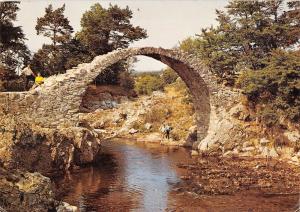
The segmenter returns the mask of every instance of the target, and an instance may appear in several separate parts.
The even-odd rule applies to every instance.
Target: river
[[[258,195],[247,194],[231,196],[222,195],[209,197],[195,197],[189,196],[179,191],[174,191],[174,185],[180,181],[180,176],[186,173],[186,171],[177,167],[178,163],[188,164],[191,159],[189,151],[183,148],[160,146],[156,144],[150,144],[114,141],[114,142],[107,141],[103,143],[102,155],[100,159],[101,164],[78,169],[63,177],[55,180],[55,184],[59,188],[58,197],[64,201],[79,207],[81,212],[106,211],[293,211],[292,208],[298,203],[295,196],[280,197],[282,196],[263,197]]]

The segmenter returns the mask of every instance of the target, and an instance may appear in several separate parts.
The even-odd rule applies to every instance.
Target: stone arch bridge
[[[80,113],[80,106],[87,87],[93,82],[96,77],[108,67],[121,60],[134,56],[141,55],[150,57],[162,62],[175,70],[185,83],[193,96],[195,110],[197,114],[198,132],[198,140],[201,140],[207,136],[212,120],[212,116],[215,112],[216,108],[223,107],[232,101],[227,97],[230,92],[228,89],[217,84],[217,80],[208,70],[203,63],[192,56],[178,50],[172,50],[160,48],[145,47],[143,48],[131,48],[113,51],[105,55],[95,57],[91,63],[81,64],[63,74],[52,76],[46,79],[44,84],[34,90],[26,92],[14,92],[0,93],[0,116],[11,116],[17,119],[31,122],[46,127],[56,127],[60,125],[74,126],[79,119]]]

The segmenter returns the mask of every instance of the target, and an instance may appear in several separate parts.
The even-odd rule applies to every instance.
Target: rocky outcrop
[[[0,132],[0,158],[4,166],[15,170],[16,168],[33,172],[37,171],[46,175],[51,175],[65,171],[75,165],[80,165],[93,162],[98,155],[100,148],[100,140],[97,134],[83,127],[76,127],[57,129],[42,128],[37,126],[25,124],[18,121],[14,122],[9,119],[0,120],[2,126]]]
[[[268,129],[263,127],[262,125],[255,120],[251,119],[250,111],[238,101],[226,107],[222,106],[212,109],[209,129],[207,137],[194,145],[194,149],[197,149],[200,153],[209,154],[213,154],[217,153],[226,157],[239,156],[261,157],[266,158],[276,158],[286,160],[295,164],[300,164],[300,146],[299,131],[292,126],[290,130],[288,125],[286,130],[281,132],[278,129],[276,133],[267,133]]]
[[[12,173],[12,171],[8,172],[1,168],[0,183],[0,206],[8,211],[47,211],[47,209],[51,210],[55,209],[55,202],[51,188],[51,183],[49,178],[44,177],[38,173],[24,173],[18,172]]]
[[[74,212],[77,211],[77,208],[73,206],[65,207],[67,204],[59,202],[54,199],[54,194],[51,187],[51,182],[49,178],[45,177],[38,173],[21,172],[17,170],[7,170],[0,167],[0,210],[10,212],[21,212],[25,211],[40,212],[56,211],[60,208],[60,211],[72,211],[70,210],[65,210],[68,208],[72,208]]]

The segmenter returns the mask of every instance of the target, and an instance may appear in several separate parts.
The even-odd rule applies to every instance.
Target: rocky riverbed
[[[300,194],[300,169],[298,166],[294,166],[281,161],[269,159],[270,160],[262,159],[248,158],[246,157],[242,158],[240,157],[230,158],[214,156],[197,157],[195,161],[189,164],[178,164],[178,167],[187,170],[187,174],[180,177],[183,180],[176,186],[178,190],[193,193],[199,195],[208,195],[231,194],[242,191],[255,190],[267,195],[278,194]]]

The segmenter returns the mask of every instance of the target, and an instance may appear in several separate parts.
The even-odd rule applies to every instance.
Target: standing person
[[[30,66],[31,65],[26,65],[28,66],[21,71],[21,75],[24,75],[26,80],[24,88],[24,90],[27,90],[29,88],[30,84],[30,82],[34,82],[35,80],[35,75],[32,70]]]
[[[165,128],[166,134],[166,138],[169,139],[170,137],[170,135],[172,128],[168,123]]]

